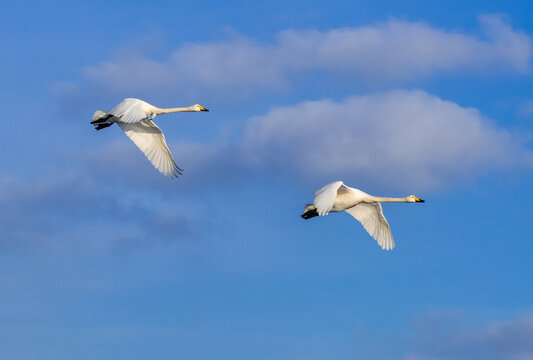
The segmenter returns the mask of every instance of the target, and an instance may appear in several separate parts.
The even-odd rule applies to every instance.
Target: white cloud
[[[265,115],[253,118],[249,123],[242,145],[242,150],[248,160],[261,167],[303,177],[319,178],[324,180],[347,179],[370,182],[390,183],[423,187],[437,187],[492,170],[499,170],[519,164],[531,156],[519,139],[508,131],[497,127],[475,109],[462,107],[421,91],[392,91],[366,96],[352,96],[340,102],[325,100],[306,102],[291,106],[275,108]]]
[[[273,43],[267,44],[241,38],[223,42],[199,44],[192,43],[184,45],[175,51],[165,60],[157,61],[138,54],[117,54],[116,58],[85,69],[84,73],[89,83],[97,88],[115,92],[171,89],[182,94],[223,90],[242,95],[253,89],[280,88],[290,84],[292,76],[313,71],[323,71],[348,75],[352,78],[373,81],[397,82],[430,75],[439,71],[486,72],[495,73],[499,71],[528,72],[530,68],[531,50],[531,39],[525,34],[513,29],[498,16],[486,15],[480,17],[481,36],[436,28],[426,23],[394,20],[367,26],[320,31],[312,30],[289,30],[279,33]]]
[[[338,29],[322,33],[317,31],[286,31],[280,35],[280,47],[289,57],[294,56],[292,64],[295,68],[301,67],[318,68],[323,67],[331,70],[357,74],[362,77],[369,76],[373,78],[408,78],[419,75],[427,75],[438,70],[488,70],[495,66],[521,71],[528,71],[531,52],[530,39],[525,35],[514,31],[497,16],[481,16],[480,21],[486,40],[470,35],[433,28],[425,23],[413,22],[392,21],[368,27]]]

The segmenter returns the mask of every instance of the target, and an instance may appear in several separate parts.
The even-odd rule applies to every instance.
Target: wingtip
[[[174,163],[174,167],[172,170],[168,175],[171,179],[175,179],[178,178],[183,175],[183,172],[184,170],[180,168],[175,164]]]

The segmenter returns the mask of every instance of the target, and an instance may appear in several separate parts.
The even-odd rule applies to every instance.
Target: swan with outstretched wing
[[[94,114],[91,122],[95,127],[96,130],[100,130],[116,123],[144,154],[156,169],[160,171],[163,175],[173,178],[181,175],[183,170],[177,166],[167,145],[163,134],[159,127],[153,122],[156,115],[179,112],[191,112],[210,111],[200,105],[196,104],[188,107],[168,108],[159,108],[139,99],[128,98],[121,101],[118,105],[108,112],[97,110]]]
[[[367,231],[377,242],[380,247],[385,250],[392,250],[395,246],[389,224],[383,214],[381,203],[386,202],[404,202],[406,203],[425,202],[412,194],[404,198],[376,197],[368,194],[358,189],[352,188],[344,185],[342,181],[336,181],[325,186],[314,193],[315,196],[313,204],[307,204],[301,217],[307,220],[317,216],[324,216],[331,212],[337,212],[346,211],[361,223]]]

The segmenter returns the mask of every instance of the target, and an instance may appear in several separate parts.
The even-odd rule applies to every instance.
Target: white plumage
[[[424,201],[413,195],[402,198],[376,197],[368,194],[360,190],[346,186],[342,181],[335,181],[316,191],[313,204],[307,204],[303,216],[304,219],[309,219],[316,216],[324,216],[331,212],[335,212],[346,211],[361,223],[370,235],[377,241],[379,246],[385,250],[389,250],[394,249],[395,245],[389,225],[383,214],[382,208],[380,203],[385,202],[406,202],[411,203]]]
[[[118,125],[125,133],[145,155],[155,168],[163,174],[172,178],[182,174],[173,159],[170,150],[166,144],[164,136],[162,132],[153,121],[148,120],[136,123],[117,123]]]
[[[187,112],[210,111],[197,104],[189,107],[171,108],[158,108],[142,100],[131,98],[126,98],[115,107],[108,112],[97,110],[94,114],[91,122],[95,127],[97,131],[116,123],[137,146],[145,155],[155,168],[163,174],[172,178],[181,175],[182,170],[177,166],[165,141],[165,137],[160,129],[153,121],[156,115],[177,112]]]

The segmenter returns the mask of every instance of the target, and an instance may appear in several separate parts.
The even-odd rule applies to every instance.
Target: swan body
[[[179,168],[173,159],[170,151],[165,141],[165,137],[160,129],[153,121],[156,115],[178,112],[189,112],[210,111],[200,105],[196,104],[188,107],[168,108],[159,108],[139,99],[131,98],[126,98],[108,112],[97,110],[94,114],[91,122],[95,127],[96,130],[100,130],[116,123],[144,154],[156,169],[166,176],[172,178],[182,174],[183,170]]]
[[[377,241],[379,246],[385,250],[392,250],[395,246],[389,224],[383,214],[381,202],[403,202],[408,203],[425,202],[412,194],[404,198],[375,197],[357,189],[344,185],[342,181],[336,181],[316,191],[313,204],[307,204],[301,218],[309,219],[316,216],[324,216],[331,212],[337,212],[346,211],[360,222],[370,235]]]

